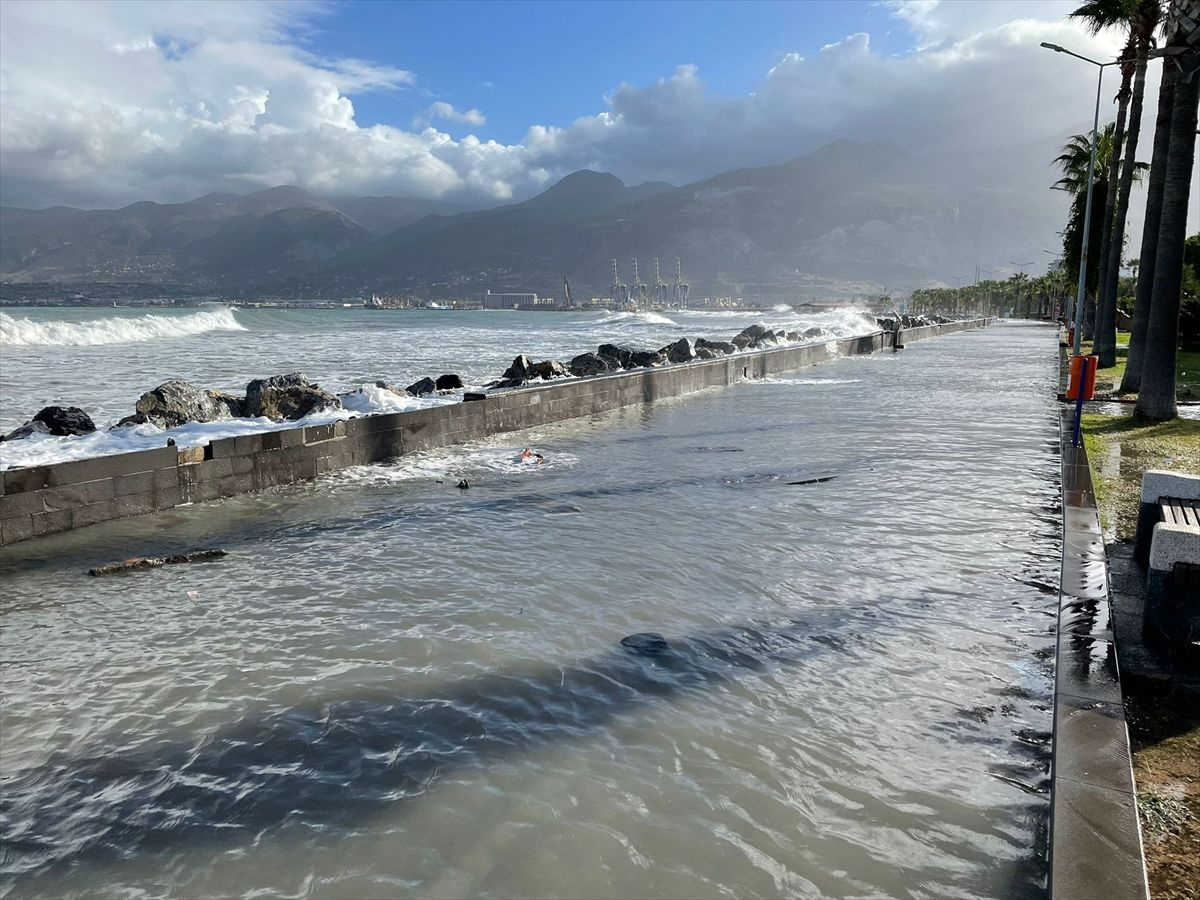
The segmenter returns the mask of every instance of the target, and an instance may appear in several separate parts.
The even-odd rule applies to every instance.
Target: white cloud
[[[1063,18],[1075,2],[951,2],[892,0],[883,5],[914,34],[914,49],[898,56],[880,53],[862,32],[829,44],[811,56],[785,53],[746,96],[721,96],[708,89],[697,66],[684,64],[648,86],[619,85],[596,112],[569,123],[531,124],[523,140],[512,144],[446,134],[436,122],[482,127],[483,113],[435,101],[410,130],[390,124],[363,126],[357,122],[352,96],[367,91],[412,90],[417,76],[402,68],[356,59],[323,59],[307,50],[306,32],[332,9],[313,3],[47,3],[6,0],[0,40],[0,190],[5,204],[39,206],[61,202],[104,205],[146,198],[179,200],[216,190],[249,190],[288,182],[325,192],[504,199],[525,196],[555,178],[582,167],[611,170],[629,182],[661,178],[679,183],[741,166],[782,162],[839,137],[891,140],[913,153],[942,161],[947,175],[990,170],[987,160],[1014,160],[1009,148],[1026,147],[1028,159],[1046,159],[1063,133],[1089,123],[1094,69],[1038,48],[1040,40],[1058,41],[1088,54],[1112,56],[1121,41],[1115,34],[1092,39]],[[1013,164],[1004,170],[1025,185],[1048,184],[1050,172]],[[1153,128],[1153,105],[1149,101],[1144,129]]]
[[[450,103],[443,101],[437,101],[432,104],[420,115],[414,119],[414,126],[421,129],[428,128],[434,120],[440,119],[447,121],[479,127],[486,124],[486,117],[477,109],[459,111]]]

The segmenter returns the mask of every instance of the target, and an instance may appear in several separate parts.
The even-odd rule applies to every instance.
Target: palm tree
[[[1198,109],[1200,102],[1200,0],[1172,0],[1167,15],[1168,50],[1173,51],[1169,64],[1178,65],[1174,90],[1154,275],[1138,402],[1135,408],[1135,417],[1142,420],[1161,421],[1176,417],[1176,358],[1188,206],[1194,160]]]
[[[1148,181],[1145,217],[1138,268],[1132,328],[1124,374],[1119,389],[1119,393],[1137,393],[1140,386],[1142,363],[1150,314],[1164,182],[1171,132],[1171,116],[1173,108],[1176,65],[1169,59],[1165,59],[1160,83],[1159,98],[1151,165]]]
[[[1073,199],[1067,226],[1063,234],[1063,248],[1064,264],[1072,271],[1078,271],[1084,254],[1082,239],[1091,151],[1091,135],[1077,134],[1071,137],[1054,163],[1063,171],[1063,176],[1051,187],[1073,194]],[[1108,188],[1106,175],[1113,152],[1114,124],[1109,124],[1101,129],[1097,138],[1096,157],[1094,172],[1092,213],[1086,255],[1090,264],[1099,259],[1102,242],[1102,219]],[[1089,264],[1085,289],[1086,326],[1094,321],[1094,298],[1099,279],[1099,267]]]
[[[1132,93],[1129,104],[1127,132],[1122,152],[1120,180],[1115,195],[1116,203],[1111,229],[1106,231],[1108,251],[1101,273],[1100,304],[1100,319],[1096,340],[1096,350],[1101,368],[1116,366],[1116,321],[1117,297],[1130,194],[1135,175],[1137,150],[1144,99],[1146,68],[1161,14],[1160,0],[1134,0],[1129,17],[1123,24],[1129,31],[1129,40],[1121,58],[1130,61],[1122,64],[1123,80],[1122,91],[1126,89],[1132,72]]]
[[[1116,189],[1106,192],[1100,248],[1096,333],[1097,350],[1101,351],[1106,339],[1106,332],[1112,331],[1112,360],[1107,366],[1115,365],[1115,293],[1111,315],[1108,310],[1109,300],[1106,290],[1107,280],[1104,276],[1109,266],[1109,260],[1114,251],[1113,230],[1117,193]],[[1089,0],[1069,14],[1069,18],[1079,19],[1091,34],[1095,35],[1109,27],[1128,27],[1137,2],[1133,0]],[[1134,69],[1132,65],[1122,64],[1122,83],[1116,97],[1118,108],[1114,139],[1114,150],[1104,168],[1106,184],[1116,187],[1118,180],[1120,159],[1125,138],[1126,121]],[[1132,32],[1120,58],[1133,58],[1136,47]],[[1114,250],[1119,259],[1121,249],[1118,244]],[[1100,366],[1106,365],[1102,354]]]

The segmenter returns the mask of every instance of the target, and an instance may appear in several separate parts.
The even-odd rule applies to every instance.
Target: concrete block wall
[[[583,417],[813,365],[839,356],[869,354],[892,346],[893,335],[880,332],[827,344],[779,348],[680,365],[563,381],[491,394],[484,399],[406,412],[368,416],[338,422],[215,440],[203,447],[179,449],[171,447],[5,471],[0,476],[0,546],[115,519],[161,511],[185,503],[204,502],[303,481],[348,467],[384,461],[404,454],[450,446],[579,417]],[[990,318],[903,330],[902,343],[990,324]]]

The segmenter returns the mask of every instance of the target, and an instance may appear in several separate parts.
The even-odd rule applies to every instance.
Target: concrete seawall
[[[182,449],[171,447],[5,471],[0,476],[0,546],[126,517],[167,510],[180,504],[213,500],[299,482],[354,465],[377,463],[405,454],[465,443],[488,437],[677,396],[814,365],[841,356],[864,355],[893,347],[892,333],[879,333],[822,344],[779,348],[678,365],[551,382],[539,386],[494,393],[482,399],[414,411],[368,416],[332,423],[216,440],[202,447]],[[900,334],[902,343],[989,325],[991,318],[907,329]]]

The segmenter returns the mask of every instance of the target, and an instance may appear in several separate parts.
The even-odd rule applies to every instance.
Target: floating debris
[[[143,569],[151,569],[173,564],[210,561],[225,557],[227,552],[220,549],[210,549],[163,557],[135,557],[120,562],[103,565],[89,570],[88,574],[92,576],[115,574]]]

